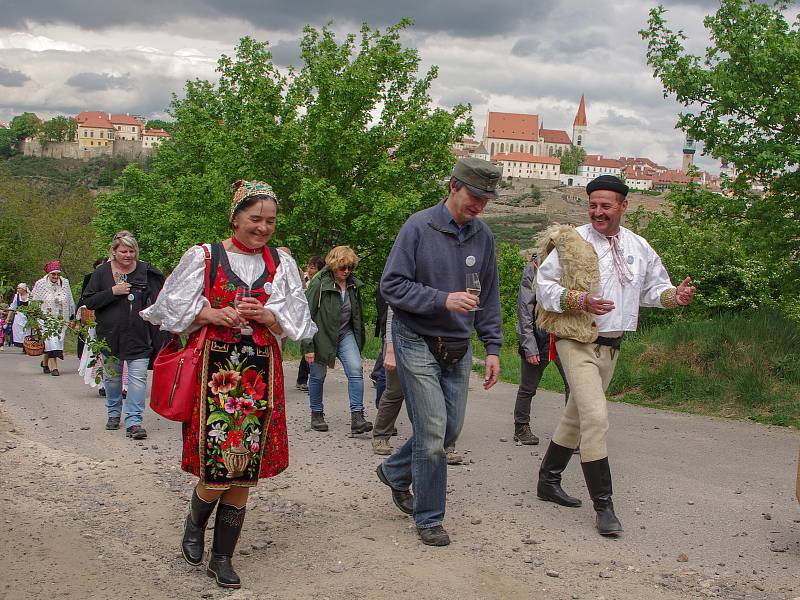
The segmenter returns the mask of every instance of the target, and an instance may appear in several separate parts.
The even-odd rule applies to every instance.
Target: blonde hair
[[[359,261],[358,257],[354,251],[348,246],[337,246],[330,250],[325,259],[326,265],[332,270],[345,265],[351,265],[355,268]]]
[[[138,242],[132,233],[126,230],[124,230],[116,233],[109,248],[109,260],[113,260],[115,255],[115,251],[119,246],[124,245],[134,250],[135,252],[135,258],[138,260],[140,252]]]

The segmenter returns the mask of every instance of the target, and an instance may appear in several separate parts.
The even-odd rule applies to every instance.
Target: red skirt
[[[288,467],[288,440],[285,413],[284,386],[280,348],[275,338],[271,338],[267,346],[257,346],[250,337],[234,343],[217,340],[206,340],[202,363],[196,386],[196,397],[191,420],[183,425],[183,438],[182,469],[200,478],[201,483],[208,488],[227,489],[232,486],[249,487],[256,485],[259,479],[273,477]]]

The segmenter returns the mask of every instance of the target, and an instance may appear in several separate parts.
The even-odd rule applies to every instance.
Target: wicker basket
[[[44,342],[38,339],[34,336],[26,336],[23,341],[23,348],[25,353],[29,356],[41,356],[44,352]]]

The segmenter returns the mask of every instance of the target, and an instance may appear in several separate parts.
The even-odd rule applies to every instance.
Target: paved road
[[[470,461],[449,471],[447,526],[454,543],[445,549],[426,548],[417,540],[412,521],[398,512],[374,474],[376,462],[367,436],[350,437],[344,379],[341,368],[329,373],[325,409],[332,430],[326,434],[309,431],[307,398],[291,386],[287,393],[292,464],[285,474],[259,485],[251,501],[236,563],[246,588],[236,592],[223,591],[179,558],[177,547],[192,478],[178,470],[179,426],[148,412],[145,423],[151,438],[139,443],[126,439],[122,431],[106,432],[103,401],[75,375],[76,360],[66,360],[60,379],[41,374],[37,360],[8,352],[0,354],[0,507],[4,520],[0,540],[4,552],[0,598],[366,598],[606,598],[799,598],[800,590],[800,508],[794,498],[794,466],[800,441],[797,431],[612,404],[609,444],[615,481],[615,504],[626,533],[616,541],[602,538],[593,532],[593,515],[577,461],[566,470],[564,488],[585,500],[582,509],[567,509],[535,499],[535,476],[544,447],[560,413],[561,398],[543,391],[536,397],[534,430],[544,439],[541,447],[514,446],[511,421],[515,387],[501,383],[487,394],[474,379],[465,428],[458,447]],[[405,415],[399,424],[401,442],[410,430]],[[287,380],[293,381],[297,363],[286,364]]]

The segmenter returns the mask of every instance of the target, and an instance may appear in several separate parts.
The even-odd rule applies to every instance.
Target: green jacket
[[[315,352],[315,362],[324,363],[329,367],[333,367],[337,352],[339,327],[340,328],[342,300],[339,287],[327,265],[309,281],[305,292],[313,321],[318,325],[318,331],[312,340],[302,340],[302,353]],[[348,280],[347,288],[352,308],[351,325],[359,351],[363,348],[366,338],[360,291],[364,284],[352,275]]]

